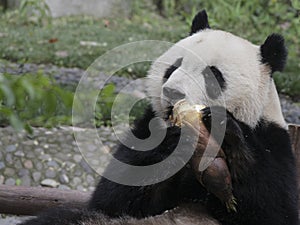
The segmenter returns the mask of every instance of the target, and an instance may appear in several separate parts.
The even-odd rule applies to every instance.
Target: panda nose
[[[180,91],[180,90],[167,87],[164,87],[163,90],[163,94],[170,99],[175,100],[179,100],[185,98],[185,94]]]

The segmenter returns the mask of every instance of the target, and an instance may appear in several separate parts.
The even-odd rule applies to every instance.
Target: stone
[[[51,161],[52,159],[50,155],[48,154],[42,154],[44,155],[40,155],[39,158],[40,159],[44,161]]]
[[[81,179],[78,177],[74,177],[72,181],[72,185],[77,187],[78,185],[82,183]]]
[[[83,159],[80,163],[80,165],[84,170],[85,171],[90,174],[94,173],[94,171],[88,163],[84,160]]]
[[[0,184],[3,184],[5,180],[5,177],[2,175],[0,175]]]
[[[5,163],[4,162],[0,162],[0,170],[4,168],[5,168]]]
[[[26,158],[32,159],[36,158],[36,156],[33,151],[28,151],[26,154]]]
[[[11,177],[15,175],[16,174],[14,169],[10,168],[5,168],[5,169],[3,174],[7,177]]]
[[[95,182],[95,181],[94,177],[89,174],[88,174],[86,178],[86,182],[91,186],[94,186]]]
[[[6,180],[4,184],[10,186],[14,186],[16,183],[15,179],[11,178],[10,178],[6,179]]]
[[[27,175],[25,176],[24,176],[20,178],[21,182],[22,187],[23,186],[30,187],[31,185],[31,178]]]
[[[48,162],[47,163],[47,164],[49,167],[58,168],[59,166],[56,161],[52,160]]]
[[[24,163],[24,167],[28,169],[32,169],[33,168],[33,164],[32,161],[28,160],[27,159]]]
[[[76,190],[85,192],[88,190],[81,185],[78,185],[76,188]]]
[[[35,165],[36,169],[40,171],[43,169],[43,164],[40,162],[36,162]]]
[[[69,161],[68,160],[65,164],[66,166],[66,170],[69,171],[73,170],[75,168],[76,164]]]
[[[19,177],[28,176],[30,173],[28,169],[25,169],[23,168],[18,171],[18,175]]]
[[[74,161],[78,163],[80,163],[81,159],[82,161],[82,156],[77,154],[73,156]]]
[[[23,153],[20,149],[19,151],[17,151],[13,154],[16,156],[20,157],[24,157],[25,156],[24,151]]]
[[[16,145],[8,145],[5,150],[5,151],[10,153],[16,151],[17,147]]]
[[[71,188],[67,186],[62,184],[63,185],[59,185],[58,189],[67,190],[71,190]]]
[[[59,186],[59,183],[56,181],[52,179],[43,179],[45,180],[41,181],[41,185],[46,187],[50,187],[55,188]]]
[[[12,155],[8,153],[8,155],[7,153],[5,159],[7,164],[13,164],[13,160]]]
[[[80,177],[82,174],[82,170],[80,169],[76,169],[74,173],[74,176],[76,176]]]
[[[55,172],[54,168],[50,167],[46,170],[45,174],[46,178],[55,178],[56,176],[56,170]]]
[[[32,175],[34,181],[37,182],[41,179],[41,172],[34,172]]]
[[[62,174],[59,176],[60,182],[60,183],[64,184],[68,184],[69,182],[69,178],[66,174]]]

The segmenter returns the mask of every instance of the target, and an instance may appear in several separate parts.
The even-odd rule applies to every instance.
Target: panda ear
[[[273,34],[269,36],[268,36],[266,40],[262,46],[260,47],[262,59],[262,63],[267,64],[269,65],[273,73],[277,71],[281,71],[283,70],[285,66],[288,53],[286,48],[285,45],[284,37],[278,34]]]
[[[203,10],[199,12],[198,12],[196,16],[194,18],[192,22],[192,24],[190,34],[191,35],[201,30],[203,30],[209,28],[210,28],[208,21],[208,17],[206,12],[207,11]]]

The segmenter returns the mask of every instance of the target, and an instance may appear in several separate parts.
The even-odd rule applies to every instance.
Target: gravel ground
[[[34,134],[29,136],[25,132],[17,133],[10,127],[6,128],[0,128],[0,184],[11,185],[34,186],[42,186],[51,188],[66,189],[71,189],[83,191],[93,191],[98,180],[99,176],[89,165],[83,158],[74,137],[74,132],[78,134],[84,134],[87,138],[89,135],[89,129],[78,128],[74,131],[72,127],[63,127],[50,129],[40,128],[34,128]],[[93,153],[97,154],[95,157],[101,159],[96,162],[95,166],[103,170],[109,161],[108,154],[116,148],[116,138],[113,134],[113,130],[108,127],[101,127],[99,130],[99,136],[103,144],[102,148],[104,151],[97,151],[96,153],[97,148],[93,142],[85,142],[87,151],[85,154],[86,157],[93,157]],[[28,217],[9,217],[0,215],[0,225],[15,225]],[[98,152],[102,155],[99,156]]]
[[[82,157],[74,137],[73,129],[70,127],[63,127],[50,129],[40,128],[34,128],[34,135],[28,136],[25,132],[17,133],[10,127],[5,128],[0,128],[0,184],[11,185],[36,186],[42,186],[53,187],[61,189],[73,189],[83,191],[93,191],[98,179],[98,175],[86,162]],[[6,72],[18,75],[26,73],[33,73],[39,70],[44,70],[46,74],[53,76],[59,84],[76,85],[85,71],[75,68],[59,68],[55,66],[47,65],[40,65],[28,64],[20,65],[12,63],[4,65],[0,63],[0,72]],[[112,129],[108,127],[102,127],[98,129],[99,138],[103,141],[102,151],[97,156],[100,160],[94,163],[97,168],[103,169],[107,163],[109,158],[107,153],[113,151],[116,147],[116,138]],[[283,112],[287,122],[292,123],[300,124],[300,103],[294,103],[288,96],[280,96]],[[118,90],[130,83],[129,79],[117,77],[112,77],[111,80],[116,86]],[[8,217],[0,218],[0,225],[12,225],[23,219],[23,217]],[[99,146],[96,147],[94,143],[87,143],[87,154],[92,158]],[[142,82],[134,85],[134,90],[136,90],[141,94],[145,89],[144,83]],[[78,128],[74,132],[88,134],[89,130]],[[99,75],[105,77],[104,73]]]

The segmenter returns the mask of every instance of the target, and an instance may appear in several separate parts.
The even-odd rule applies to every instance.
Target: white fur
[[[158,116],[163,116],[168,106],[171,104],[162,93],[162,87],[168,87],[181,90],[186,94],[188,100],[196,104],[203,104],[208,106],[217,105],[224,105],[236,118],[254,128],[259,120],[263,117],[279,124],[284,127],[286,126],[282,115],[277,93],[273,81],[270,76],[270,71],[266,66],[261,64],[260,47],[230,33],[218,30],[206,29],[182,40],[177,43],[154,62],[149,72],[148,79],[148,93],[151,97],[154,110],[158,113]],[[211,100],[206,93],[204,78],[202,72],[207,66],[216,66],[222,73],[227,86],[222,96],[215,100]],[[182,65],[175,71],[167,82],[163,84],[163,77],[166,71],[177,59],[183,57]]]

